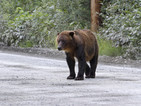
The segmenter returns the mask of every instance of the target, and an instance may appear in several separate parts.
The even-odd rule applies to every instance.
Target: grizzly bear
[[[86,76],[86,78],[95,78],[95,74],[98,61],[98,46],[96,38],[93,33],[89,30],[75,30],[73,31],[64,31],[60,33],[58,33],[56,40],[57,40],[58,48],[59,52],[60,50],[64,50],[66,55],[66,60],[69,68],[70,74],[67,78],[67,79],[84,80],[84,72]],[[77,58],[78,62],[78,66],[79,68],[77,77],[76,78],[75,69],[75,57]],[[90,68],[89,65],[87,63],[88,60],[90,63]]]

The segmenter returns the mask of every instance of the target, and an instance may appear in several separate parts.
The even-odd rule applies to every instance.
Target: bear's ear
[[[74,32],[69,32],[69,34],[72,38],[74,36]]]
[[[59,34],[61,33],[57,33],[57,37]]]

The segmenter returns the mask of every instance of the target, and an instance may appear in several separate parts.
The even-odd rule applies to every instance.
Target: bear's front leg
[[[68,79],[75,79],[75,69],[74,71],[75,66],[75,62],[74,57],[73,57],[68,53],[66,53],[66,60],[69,68],[70,74],[67,78]]]
[[[79,69],[77,77],[76,76],[75,80],[84,80],[84,74],[86,67],[86,61],[83,59],[78,59],[78,65]]]
[[[78,49],[77,53],[78,65],[78,69],[79,67],[77,78],[76,76],[75,80],[84,80],[84,73],[86,69],[86,63],[84,49],[82,47]]]

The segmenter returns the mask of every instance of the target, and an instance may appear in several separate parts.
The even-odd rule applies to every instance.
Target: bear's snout
[[[58,45],[58,50],[61,51],[63,49],[59,46]]]

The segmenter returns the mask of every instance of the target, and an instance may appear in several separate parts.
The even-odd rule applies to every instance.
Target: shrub
[[[82,18],[80,23],[80,21],[77,21],[81,18],[80,16],[76,17],[75,19],[75,16],[77,16],[73,11],[75,8],[76,6],[78,10],[78,7],[76,3],[74,6],[74,2],[76,1],[70,2],[71,6],[70,5],[67,11],[62,7],[61,6],[62,1],[52,0],[43,0],[37,1],[39,0],[33,0],[37,2],[35,2],[31,5],[28,3],[31,2],[27,0],[23,1],[13,0],[14,1],[7,0],[9,1],[4,1],[2,2],[3,6],[6,2],[7,4],[7,8],[9,4],[9,6],[8,10],[4,9],[1,14],[3,15],[3,19],[6,20],[6,23],[2,25],[5,26],[4,33],[3,31],[1,35],[0,33],[0,40],[9,46],[13,45],[14,46],[20,46],[24,47],[29,46],[48,47],[53,47],[55,46],[55,42],[54,41],[57,34],[57,32],[61,32],[63,30],[77,29],[86,26],[86,24],[84,24],[82,25]],[[69,11],[71,11],[72,14],[68,13],[65,13]],[[11,11],[10,13],[10,8],[12,8]],[[79,0],[78,3],[80,2]],[[24,5],[21,4],[26,4]]]
[[[12,19],[8,21],[7,28],[1,37],[5,44],[6,43],[9,47],[10,45],[19,46],[19,42],[21,46],[21,44],[27,41],[29,42],[29,40],[32,44],[41,46],[46,43],[45,38],[48,38],[45,36],[49,33],[48,29],[49,29],[55,25],[46,17],[48,17],[50,16],[46,13],[41,12],[39,8],[31,13],[28,11],[24,12],[22,8],[18,7],[17,8],[15,12],[15,17]]]
[[[141,4],[140,0],[131,0],[133,1],[125,0],[120,0],[110,1],[107,3],[108,2],[104,0],[102,9],[102,13],[101,15],[104,20],[103,21],[103,26],[100,30],[100,34],[104,36],[104,37],[113,41],[115,46],[122,47],[123,51],[124,49],[125,51],[124,57],[129,57],[133,59],[141,59]]]

